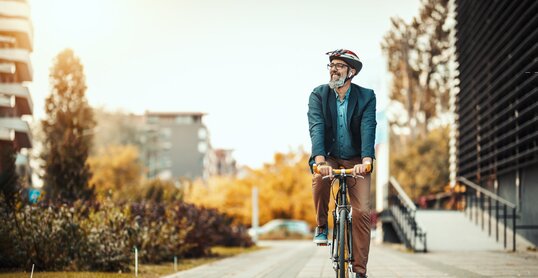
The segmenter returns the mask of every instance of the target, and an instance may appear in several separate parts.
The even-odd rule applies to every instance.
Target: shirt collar
[[[351,85],[347,90],[343,100],[342,102],[344,102],[348,99],[351,89]],[[339,96],[337,92],[336,93],[336,89],[333,89],[334,92],[336,96],[336,99],[339,100]]]

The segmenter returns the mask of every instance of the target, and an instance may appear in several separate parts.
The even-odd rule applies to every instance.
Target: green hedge
[[[11,209],[2,201],[0,205],[0,268],[22,268],[29,269],[33,263],[38,270],[80,270],[103,271],[129,271],[133,261],[133,247],[138,246],[140,263],[158,263],[172,260],[173,256],[184,257],[196,257],[210,255],[210,248],[215,245],[238,246],[251,246],[252,242],[246,233],[245,228],[240,226],[232,226],[233,219],[213,209],[202,208],[179,201],[162,203],[150,202],[117,204],[109,203],[88,205],[81,203],[70,205],[47,205],[33,206],[20,204]]]

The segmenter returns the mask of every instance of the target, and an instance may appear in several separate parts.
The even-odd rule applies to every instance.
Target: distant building
[[[233,150],[229,149],[211,149],[208,155],[208,159],[206,160],[207,164],[205,165],[207,174],[205,176],[235,176],[237,173],[236,162],[232,154]]]
[[[22,149],[32,147],[32,141],[30,129],[28,123],[21,118],[23,115],[32,115],[33,105],[29,90],[24,84],[33,80],[32,67],[30,61],[30,54],[33,49],[33,29],[30,20],[30,16],[29,7],[27,1],[2,0],[0,3],[0,148],[11,145],[18,151]],[[19,155],[17,162],[18,173],[27,176],[28,170],[28,159]]]
[[[143,124],[141,130],[141,154],[142,160],[148,172],[147,173],[148,178],[176,179],[183,178],[191,179],[200,178],[207,178],[206,164],[210,154],[210,148],[209,133],[202,120],[204,113],[195,112],[191,113],[187,112],[146,112],[143,118]]]
[[[514,1],[510,0],[484,1],[456,0],[457,24],[457,50],[459,66],[460,91],[457,95],[458,131],[457,156],[457,173],[499,195],[517,206],[517,225],[527,226],[538,225],[538,207],[535,200],[538,195],[538,21],[538,1]],[[538,245],[538,229],[518,229],[518,233]]]

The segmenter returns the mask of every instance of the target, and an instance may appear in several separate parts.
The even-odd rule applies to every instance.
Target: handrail
[[[401,197],[405,203],[406,206],[413,211],[417,211],[415,210],[417,209],[415,205],[408,196],[402,188],[401,186],[396,179],[392,176],[391,176],[389,180],[390,181],[389,184],[392,185],[397,192],[399,198]]]
[[[516,251],[516,237],[517,229],[520,228],[516,223],[518,217],[517,212],[517,206],[513,203],[484,188],[479,185],[472,182],[461,176],[456,179],[464,184],[463,185],[467,187],[463,193],[464,199],[462,201],[464,205],[463,211],[470,216],[468,217],[478,225],[480,220],[480,225],[483,231],[486,222],[484,218],[487,218],[488,235],[492,236],[492,231],[491,227],[493,218],[495,221],[494,225],[495,231],[495,238],[498,243],[499,239],[499,222],[503,221],[503,244],[504,248],[507,248],[507,237],[508,219],[511,219],[512,233],[512,251]],[[509,209],[511,210],[511,214],[507,214]],[[495,202],[493,205],[491,201]],[[531,229],[535,227],[530,226]]]
[[[474,189],[482,194],[486,195],[494,200],[506,205],[511,208],[514,209],[516,208],[516,205],[492,192],[472,182],[465,178],[460,176],[457,179],[468,186],[472,187]]]
[[[391,199],[397,203],[391,204],[389,203],[389,210],[391,213],[394,220],[396,232],[406,246],[414,251],[420,251],[417,248],[417,237],[422,243],[422,251],[427,253],[427,242],[426,233],[417,223],[415,219],[415,215],[417,208],[394,177],[390,177],[387,186],[394,188],[395,192]]]

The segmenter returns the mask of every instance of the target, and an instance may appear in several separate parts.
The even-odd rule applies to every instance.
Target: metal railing
[[[488,235],[491,236],[492,232],[492,220],[495,220],[495,236],[497,243],[499,240],[499,220],[503,221],[503,240],[504,248],[507,249],[507,236],[508,220],[511,219],[512,235],[512,251],[516,251],[516,233],[518,229],[538,229],[538,225],[517,225],[516,221],[518,217],[517,212],[517,206],[511,202],[484,188],[474,183],[463,177],[458,177],[458,181],[462,183],[466,188],[462,198],[460,198],[460,202],[463,202],[463,209],[465,214],[478,225],[480,221],[480,224],[483,231],[486,219],[487,217]],[[509,210],[511,214],[507,214]]]
[[[389,209],[394,219],[396,232],[398,233],[399,237],[403,239],[405,246],[415,251],[427,252],[427,243],[426,232],[421,229],[416,222],[415,218],[416,208],[415,204],[411,200],[394,177],[390,177],[389,182]],[[417,238],[422,244],[422,249],[418,249],[417,242]]]

